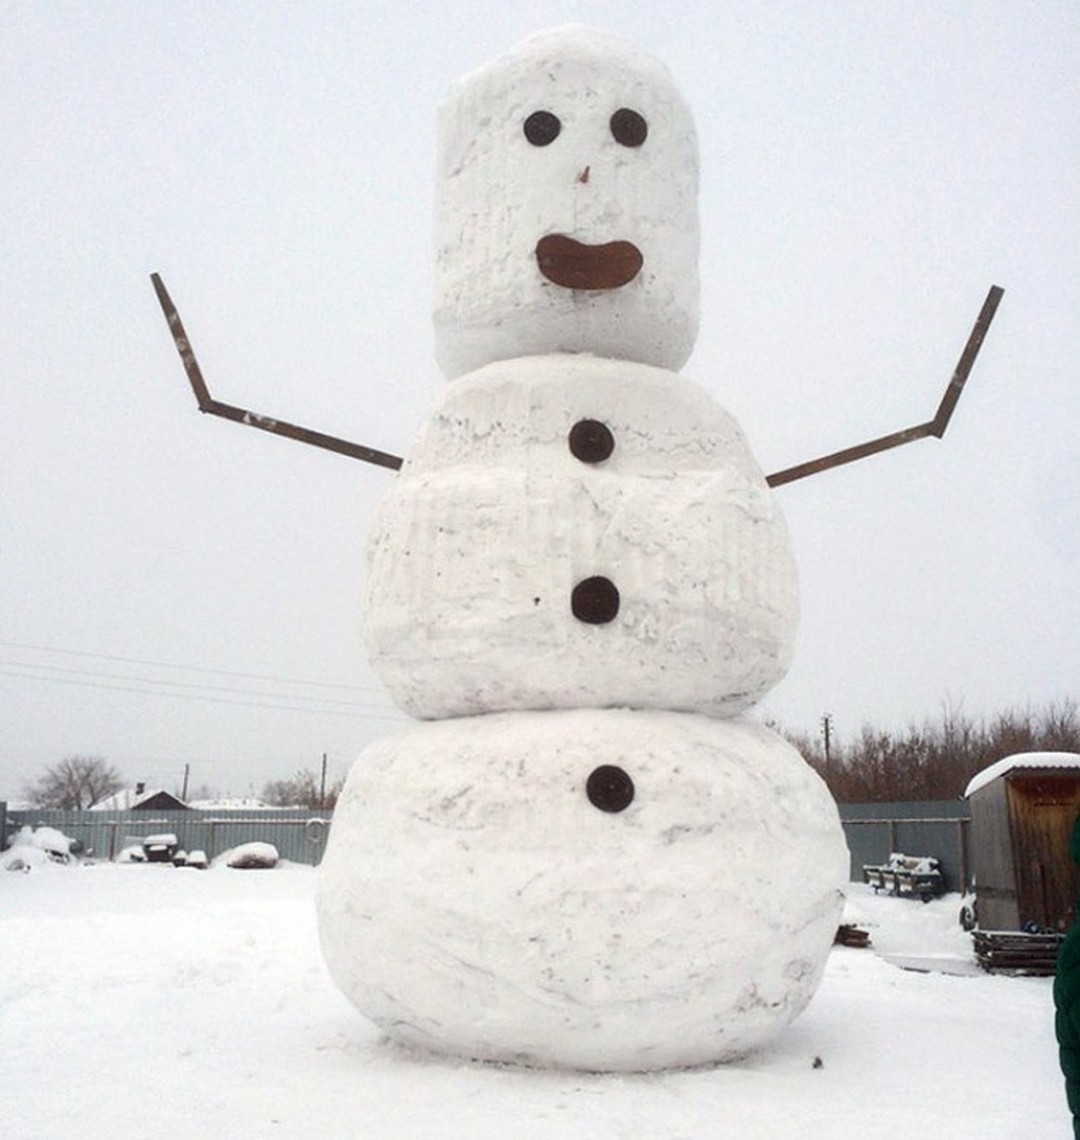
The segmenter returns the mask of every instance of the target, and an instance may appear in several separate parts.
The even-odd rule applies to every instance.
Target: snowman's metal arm
[[[775,487],[930,436],[942,438],[1005,290],[992,285],[938,408],[932,420],[771,474],[766,479],[770,487]],[[218,401],[211,397],[177,311],[159,274],[153,273],[151,279],[201,412],[215,415],[394,470],[401,468],[402,459],[397,456]]]
[[[996,285],[991,287],[933,419],[924,423],[779,471],[767,477],[768,486],[775,487],[929,436],[941,438],[944,434],[1003,294],[1004,290]]]
[[[159,275],[154,272],[151,279],[199,407],[200,411],[217,415],[230,420],[326,449],[377,465],[395,470],[401,467],[403,461],[400,457],[218,401],[211,397],[177,311]]]

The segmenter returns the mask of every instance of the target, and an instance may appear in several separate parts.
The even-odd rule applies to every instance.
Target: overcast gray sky
[[[939,716],[945,703],[973,717],[1080,696],[1080,444],[1078,440],[1080,336],[1080,5],[1063,2],[555,3],[48,3],[0,8],[0,381],[0,800],[67,754],[104,755],[128,777],[176,788],[190,764],[191,782],[240,795],[329,755],[331,775],[342,773],[364,744],[403,722],[365,666],[358,638],[364,528],[392,474],[198,414],[147,279],[164,274],[216,397],[401,454],[441,384],[429,328],[435,110],[450,82],[534,31],[577,19],[644,43],[668,65],[695,112],[702,147],[702,323],[687,372],[737,415],[767,472],[931,417],[990,284],[1007,292],[948,435],[779,490],[800,564],[803,619],[792,673],[758,710],[809,732],[827,710],[842,740],[868,722],[889,729]]]

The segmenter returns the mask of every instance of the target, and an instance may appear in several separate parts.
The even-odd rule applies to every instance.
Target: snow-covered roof
[[[964,796],[968,797],[999,777],[1017,768],[1080,768],[1080,753],[1062,752],[1027,752],[1007,756],[979,772],[971,780],[965,789]]]
[[[124,788],[91,805],[90,810],[99,811],[121,811],[130,810],[138,799],[145,798],[145,793],[137,794],[134,788]]]
[[[136,788],[122,789],[110,796],[91,805],[90,811],[128,811],[158,795],[164,794],[184,806],[178,798],[160,788],[151,788],[147,787],[140,791]]]

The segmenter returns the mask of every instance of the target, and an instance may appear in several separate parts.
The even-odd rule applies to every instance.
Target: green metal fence
[[[849,804],[840,804],[839,809],[851,858],[850,877],[852,881],[863,881],[863,864],[884,864],[893,852],[914,856],[936,858],[940,863],[946,890],[962,892],[971,886],[971,866],[969,852],[970,813],[967,799],[944,801],[925,801]]]
[[[210,860],[243,842],[262,841],[274,844],[283,860],[318,865],[324,850],[333,813],[306,809],[203,811],[64,811],[33,809],[6,812],[7,837],[21,826],[48,825],[81,842],[86,851],[101,859],[114,859],[123,848],[156,833],[174,833],[184,851],[203,850]],[[966,800],[903,803],[841,804],[840,812],[851,855],[851,880],[862,881],[862,864],[885,862],[892,851],[939,858],[949,890],[962,890],[970,882],[967,843],[968,812]],[[3,809],[0,805],[0,829],[3,825]]]
[[[138,844],[148,836],[165,833],[175,834],[182,849],[188,852],[203,851],[210,860],[239,844],[257,841],[272,843],[283,860],[316,865],[321,860],[330,824],[330,813],[305,809],[213,811],[69,811],[34,809],[7,811],[7,838],[24,825],[52,827],[81,843],[85,854],[111,861],[126,847]]]

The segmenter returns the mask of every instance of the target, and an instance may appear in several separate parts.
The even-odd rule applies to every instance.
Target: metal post
[[[831,729],[832,717],[830,713],[825,713],[822,718],[824,751],[825,773],[826,782],[828,784],[831,766]]]

